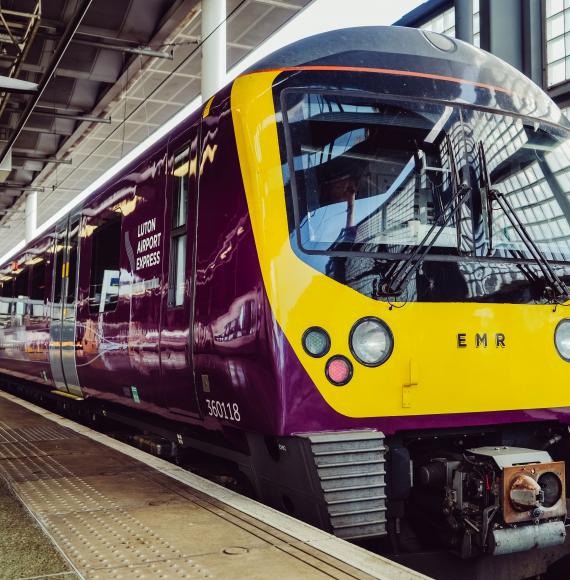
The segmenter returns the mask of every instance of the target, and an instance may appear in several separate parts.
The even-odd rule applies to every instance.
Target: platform
[[[50,540],[37,525],[18,499],[10,491],[0,478],[0,528],[3,532],[0,536],[0,579],[20,580],[32,578],[43,578],[52,576],[54,580],[77,580],[77,576],[71,569],[68,563],[61,556]]]
[[[0,473],[80,577],[92,579],[169,578],[301,578],[305,579],[348,578],[418,579],[424,576],[321,531],[162,460],[8,394],[0,392]]]

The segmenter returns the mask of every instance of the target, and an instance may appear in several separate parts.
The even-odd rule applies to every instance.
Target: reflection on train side
[[[5,328],[11,326],[11,320],[12,304],[13,300],[1,297],[0,300],[0,327]]]
[[[230,307],[229,311],[215,320],[212,324],[212,334],[214,343],[219,346],[234,347],[240,346],[241,347],[255,340],[258,323],[258,315],[257,294],[253,291],[235,300]]]
[[[7,267],[0,271],[0,328],[6,328],[25,325],[28,319],[43,318],[47,315],[47,304],[44,297],[46,265],[43,257],[32,252],[21,263],[13,262]],[[41,248],[37,250],[37,254],[45,250]],[[30,295],[28,295],[28,288],[30,284]]]
[[[226,350],[243,347],[247,345],[253,345],[258,335],[261,316],[260,311],[261,303],[258,291],[250,291],[232,302],[227,312],[220,316],[208,325],[199,321],[195,322],[193,340],[197,352],[211,352],[217,350]]]

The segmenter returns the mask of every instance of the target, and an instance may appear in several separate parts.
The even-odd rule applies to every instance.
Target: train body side
[[[40,261],[45,268],[42,298],[33,302],[28,291],[10,298],[0,298],[1,305],[0,371],[65,394],[94,398],[212,428],[228,425],[268,433],[279,432],[282,414],[272,351],[281,351],[267,305],[243,187],[233,128],[228,88],[208,104],[207,115],[197,114],[136,161],[53,230],[32,243],[12,261],[15,273],[33,260],[28,288]],[[168,287],[172,264],[174,184],[173,176],[175,157],[188,146],[188,211],[183,233],[187,242],[182,300],[172,303],[172,289]],[[73,300],[54,301],[58,276],[69,277],[69,256],[54,265],[54,239],[74,215],[80,216],[78,239],[79,270]],[[101,288],[94,294],[94,272],[97,268],[96,232],[114,219],[120,219],[120,235],[116,268],[105,282],[107,294],[117,294],[101,306]],[[53,336],[54,319],[75,311],[75,335]],[[61,381],[58,357],[67,357],[72,349],[76,376]]]
[[[505,536],[511,537],[511,551],[526,554],[519,567],[536,560],[535,545],[564,546],[566,513],[565,468],[568,464],[570,411],[565,385],[567,366],[553,346],[553,330],[565,316],[565,309],[546,302],[451,299],[449,294],[392,304],[365,285],[354,287],[305,253],[289,222],[295,173],[306,165],[283,138],[290,109],[302,110],[302,100],[287,102],[286,91],[349,94],[376,100],[437,99],[466,109],[534,117],[552,125],[567,126],[555,104],[521,75],[473,47],[419,31],[373,28],[332,33],[287,48],[236,80],[37,240],[0,268],[0,373],[81,401],[73,409],[113,418],[155,435],[167,434],[174,454],[189,447],[229,461],[236,485],[244,475],[249,488],[263,501],[347,539],[390,537],[390,543],[404,554],[425,536],[468,557],[492,553]],[[349,340],[357,319],[380,317],[395,337],[389,357],[376,366],[359,365]],[[538,511],[539,494],[525,501],[511,529],[508,498],[518,497],[513,475],[530,467],[541,491],[539,472],[548,475]],[[332,384],[325,375],[327,360],[336,353],[353,362],[349,382]],[[330,351],[312,357],[302,340],[310,326],[328,331]],[[456,338],[500,332],[503,342],[487,349],[460,349]],[[378,281],[378,268],[366,272]]]
[[[259,73],[245,76],[216,96],[205,115],[195,115],[75,211],[82,216],[79,237],[79,271],[75,302],[63,307],[76,312],[75,336],[59,341],[50,330],[59,308],[51,301],[62,264],[54,264],[52,244],[57,228],[34,242],[13,261],[18,267],[41,256],[46,264],[43,301],[28,297],[9,299],[10,314],[0,314],[4,325],[0,332],[0,362],[3,371],[65,393],[53,371],[55,351],[73,348],[78,386],[70,392],[217,429],[224,425],[278,435],[328,430],[375,428],[387,433],[408,429],[523,422],[537,419],[532,409],[474,412],[457,412],[440,407],[434,412],[417,412],[415,404],[402,414],[370,412],[370,402],[334,387],[327,397],[304,360],[298,344],[291,346],[299,332],[285,332],[287,309],[300,326],[319,316],[336,325],[342,310],[336,311],[332,303],[362,302],[363,314],[380,305],[330,281],[302,264],[288,251],[289,238],[283,236],[283,188],[280,162],[267,162],[268,152],[275,153],[275,142],[267,137],[275,123],[272,97],[267,94],[277,73]],[[173,161],[178,151],[188,144],[190,149],[187,242],[183,305],[169,306]],[[93,265],[93,234],[100,219],[114,211],[121,214],[117,281],[119,295],[115,307],[98,312],[90,301]],[[301,271],[314,280],[317,296],[305,291],[295,308],[289,304],[299,292]],[[269,119],[252,122],[251,111],[240,108],[244,101],[268,108]],[[558,405],[559,409],[542,410],[539,417],[568,422],[568,410]],[[363,412],[341,411],[340,399],[368,408]],[[331,306],[320,313],[314,304],[327,302]],[[288,250],[280,255],[270,254],[276,246]],[[400,373],[402,385],[410,371],[407,367]],[[244,182],[257,189],[246,196]],[[291,260],[286,268],[280,259],[285,255]],[[258,236],[255,240],[252,217],[256,220]],[[303,301],[315,300],[308,310]],[[266,266],[263,280],[260,262]]]
[[[565,395],[559,388],[547,399],[535,389],[516,389],[516,400],[507,393],[500,401],[482,392],[498,382],[494,373],[507,373],[509,367],[499,364],[500,350],[487,367],[487,375],[460,397],[439,365],[428,364],[437,359],[413,343],[418,319],[425,318],[424,328],[444,329],[435,324],[443,312],[457,311],[474,334],[485,327],[500,333],[516,319],[530,327],[539,320],[545,336],[564,314],[550,312],[550,306],[494,305],[483,310],[478,304],[412,304],[397,310],[334,281],[303,263],[294,253],[287,229],[282,164],[279,151],[273,84],[280,71],[251,73],[236,81],[88,200],[70,216],[14,259],[13,278],[26,263],[42,257],[46,267],[43,299],[34,304],[31,279],[24,292],[0,299],[0,363],[4,371],[74,396],[96,397],[127,406],[216,428],[222,424],[279,435],[308,431],[375,428],[387,433],[405,429],[532,421],[538,408],[542,419],[569,421]],[[373,312],[400,324],[393,358],[380,369],[358,369],[350,386],[341,389],[326,382],[320,361],[308,358],[299,344],[303,330],[315,322],[333,330],[333,348],[347,350],[347,334],[356,318]],[[490,94],[487,83],[450,81],[438,67],[437,75],[387,74],[385,69],[358,74],[375,75],[377,86],[388,93],[394,86],[406,95],[422,90],[425,97],[444,88],[457,100],[462,89],[476,101],[499,108],[509,103],[504,92]],[[186,237],[182,301],[171,304],[174,160],[188,146],[188,207],[186,224],[178,231]],[[105,222],[120,216],[120,228],[116,243],[117,259],[106,280],[92,278],[96,267],[94,242]],[[58,237],[78,218],[78,280],[72,291],[73,264],[67,259],[54,263],[53,244],[67,248],[70,240]],[[545,357],[560,374],[566,369],[549,342],[542,345]],[[409,352],[421,353],[421,386],[415,385]],[[450,395],[444,402],[431,394],[437,384],[446,384]],[[67,291],[65,300],[53,301],[59,279]],[[411,404],[403,405],[403,388],[410,386]],[[439,337],[452,349],[454,333]],[[101,307],[102,293],[117,295]],[[396,385],[389,396],[378,385]],[[447,63],[426,59],[426,68]],[[56,318],[68,320],[54,333]],[[532,310],[535,322],[520,314]],[[554,114],[546,103],[545,119]],[[474,368],[477,354],[469,353]],[[533,382],[516,368],[529,385]]]
[[[6,372],[17,378],[35,381],[47,387],[53,387],[53,383],[49,361],[49,354],[51,306],[47,290],[52,284],[52,258],[49,251],[53,243],[50,236],[46,235],[34,241],[30,247],[34,262],[31,266],[36,270],[32,283],[35,287],[31,293],[29,300],[21,300],[4,297],[0,298],[0,358],[3,372]],[[45,265],[44,273],[38,273],[40,263]],[[13,267],[19,260],[13,260]]]

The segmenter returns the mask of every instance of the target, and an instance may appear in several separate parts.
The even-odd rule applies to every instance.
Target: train
[[[570,411],[570,124],[548,95],[515,68],[483,50],[438,33],[396,26],[351,28],[308,37],[268,55],[223,88],[184,121],[0,267],[0,370],[5,384],[21,384],[97,414],[140,425],[145,432],[167,434],[175,447],[204,451],[231,462],[259,500],[351,541],[387,541],[396,554],[413,554],[431,547],[467,561],[489,560],[497,573],[519,563],[552,562],[567,555],[566,530]]]

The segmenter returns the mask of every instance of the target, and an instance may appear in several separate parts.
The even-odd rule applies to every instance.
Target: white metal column
[[[37,192],[33,191],[28,193],[26,198],[25,213],[25,238],[26,242],[30,242],[34,238],[37,227]]]
[[[201,93],[203,103],[225,85],[226,67],[226,0],[202,0],[201,26],[202,50]]]

